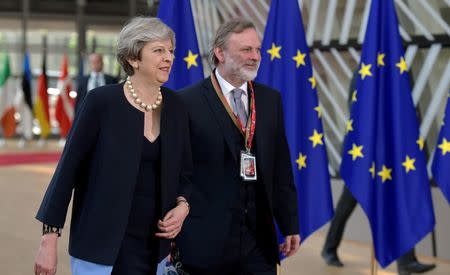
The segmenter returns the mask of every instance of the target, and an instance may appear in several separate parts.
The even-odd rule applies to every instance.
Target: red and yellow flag
[[[49,105],[47,89],[48,88],[46,70],[46,55],[44,52],[43,58],[43,62],[41,75],[39,76],[37,88],[37,94],[33,109],[34,114],[38,121],[40,126],[41,131],[40,138],[47,138],[50,133]]]
[[[60,91],[56,105],[55,114],[56,119],[59,124],[61,137],[65,138],[68,134],[72,124],[74,113],[74,106],[75,102],[74,99],[69,96],[71,89],[71,82],[70,78],[68,74],[68,64],[67,55],[64,55],[61,67],[61,72],[60,77],[58,81],[58,88]]]

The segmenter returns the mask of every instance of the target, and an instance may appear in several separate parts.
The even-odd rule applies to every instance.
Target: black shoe
[[[400,275],[408,275],[411,273],[423,273],[431,270],[435,268],[437,266],[434,264],[423,264],[417,261],[413,261],[403,266],[399,266],[398,270]]]
[[[339,259],[336,252],[328,252],[325,250],[323,250],[321,254],[322,257],[329,266],[342,267],[343,265],[343,264]]]

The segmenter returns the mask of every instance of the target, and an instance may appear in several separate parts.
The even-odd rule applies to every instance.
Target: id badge
[[[253,181],[257,180],[256,160],[254,155],[249,152],[245,151],[241,151],[240,158],[240,174],[243,180],[246,181]]]

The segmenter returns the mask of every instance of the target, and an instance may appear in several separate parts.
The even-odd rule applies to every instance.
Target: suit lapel
[[[205,89],[203,90],[203,94],[207,101],[211,111],[217,122],[224,138],[232,154],[235,161],[238,161],[237,150],[235,143],[233,141],[233,131],[236,131],[231,127],[235,127],[231,120],[226,110],[221,101],[218,97],[211,81],[210,77],[205,80],[204,85]]]

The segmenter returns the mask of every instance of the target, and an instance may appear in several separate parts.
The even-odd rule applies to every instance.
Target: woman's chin
[[[162,84],[166,83],[169,79],[169,74],[165,75],[160,75],[157,79],[158,82]]]
[[[157,81],[160,85],[164,85],[168,80],[168,78],[166,79],[158,79]]]

